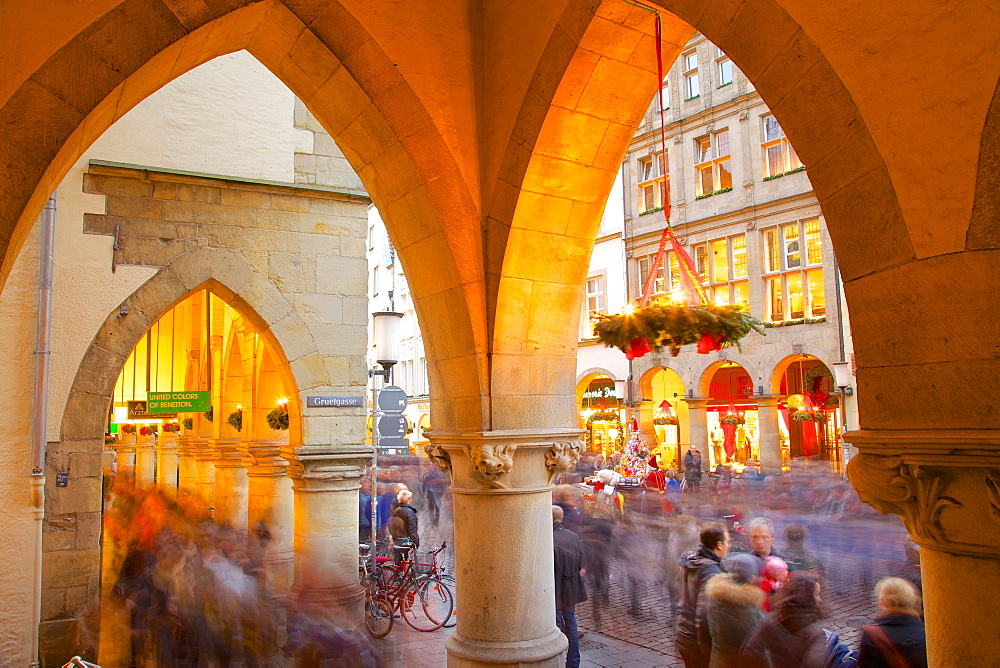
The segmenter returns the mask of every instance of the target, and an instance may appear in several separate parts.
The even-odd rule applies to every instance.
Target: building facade
[[[577,388],[581,422],[591,447],[606,454],[622,447],[624,425],[634,416],[648,448],[661,454],[662,463],[679,460],[690,445],[700,448],[706,465],[755,459],[774,471],[807,454],[832,462],[839,470],[845,462],[839,435],[845,423],[856,428],[854,399],[838,395],[833,365],[851,363],[853,352],[837,267],[823,215],[806,170],[776,119],[747,78],[718,47],[696,32],[671,67],[630,144],[622,166],[624,218],[619,229],[602,229],[598,236],[587,280],[581,325]],[[703,356],[687,345],[675,358],[665,349],[629,362],[620,351],[606,349],[592,335],[597,313],[615,311],[640,299],[665,227],[664,208],[670,211],[670,226],[688,252],[710,300],[718,304],[743,304],[766,325],[766,336],[752,333],[736,346]],[[680,267],[669,249],[651,285],[652,299],[667,300],[680,288]],[[793,415],[815,400],[823,420],[799,421]],[[627,392],[609,393],[613,380],[629,380]],[[732,412],[739,424],[730,430],[721,420]]]

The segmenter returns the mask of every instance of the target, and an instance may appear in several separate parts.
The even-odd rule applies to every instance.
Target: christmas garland
[[[738,425],[745,424],[745,420],[742,416],[730,414],[726,414],[720,420],[721,424]]]
[[[820,411],[803,411],[802,410],[794,412],[791,416],[791,421],[812,421],[821,422],[826,420],[826,416],[824,412]]]
[[[120,425],[119,430],[121,434],[127,434],[131,435],[136,433],[136,428],[134,424],[125,423]]]
[[[658,426],[663,425],[674,425],[678,424],[677,417],[658,417],[653,419],[653,424]]]
[[[242,429],[242,410],[236,410],[229,415],[227,419],[227,423],[239,433]]]
[[[289,414],[287,409],[283,408],[277,408],[266,414],[266,420],[269,426],[273,430],[289,430]]]
[[[624,426],[621,421],[619,415],[615,412],[607,411],[597,412],[590,415],[587,419],[587,424],[589,428],[594,421],[606,421],[615,423],[614,428],[617,429],[618,434],[615,441],[615,450],[621,449],[625,445],[624,430]],[[591,428],[584,431],[584,440],[589,450],[593,445]]]
[[[590,415],[587,419],[588,424],[589,424],[595,421],[610,421],[621,422],[618,413],[611,411],[599,411]]]
[[[180,424],[176,423],[165,423],[163,426],[164,433],[172,433],[180,431]]]
[[[597,337],[606,347],[617,347],[627,352],[636,350],[635,341],[644,339],[648,348],[654,351],[667,346],[675,357],[684,344],[699,344],[699,353],[704,346],[710,350],[733,344],[739,345],[739,341],[752,331],[765,334],[763,323],[751,314],[747,308],[741,305],[728,305],[720,306],[705,304],[693,306],[682,304],[655,303],[636,309],[632,314],[599,314],[594,330]]]
[[[183,426],[185,430],[192,430],[193,428],[193,418],[186,418],[184,419],[183,420]]]
[[[203,417],[209,422],[214,422],[214,406],[207,411],[203,412]]]

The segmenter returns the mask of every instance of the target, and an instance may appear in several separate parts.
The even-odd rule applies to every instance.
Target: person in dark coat
[[[712,643],[710,668],[738,668],[740,650],[744,642],[763,619],[763,606],[765,594],[756,583],[761,573],[759,559],[745,553],[735,553],[726,556],[721,563],[725,572],[710,579],[706,586],[707,616]]]
[[[739,666],[747,668],[825,668],[827,651],[827,637],[819,621],[822,617],[819,581],[812,575],[803,571],[794,573],[772,603],[774,610],[766,615],[744,644],[739,657]]]
[[[692,445],[685,455],[683,461],[684,471],[684,475],[689,491],[699,489],[702,477],[702,457],[696,446]]]
[[[372,539],[372,509],[373,497],[371,487],[371,480],[367,478],[363,478],[360,483],[359,498],[359,543],[370,543]]]
[[[920,597],[911,583],[901,578],[889,577],[879,581],[874,590],[879,608],[876,625],[863,627],[858,664],[860,668],[926,668],[928,664],[924,626],[919,616]]]
[[[419,537],[417,511],[410,503],[412,500],[412,494],[408,489],[404,489],[398,492],[397,497],[398,505],[393,513],[393,517],[400,518],[403,522],[405,529],[405,534],[399,538],[403,539],[407,539],[413,544],[414,548],[419,548],[420,541]]]
[[[702,595],[709,579],[723,572],[721,561],[728,552],[730,543],[728,531],[722,524],[714,522],[705,525],[700,532],[700,545],[696,550],[683,554],[681,558],[680,598],[678,603],[675,642],[687,668],[703,668],[708,666],[711,653],[711,638],[706,613],[706,602]]]
[[[562,507],[552,505],[556,622],[561,631],[567,636],[569,643],[566,666],[570,668],[577,668],[580,664],[579,640],[575,610],[576,605],[587,600],[586,588],[582,577],[584,553],[582,540],[577,534],[567,529],[563,524],[564,514]]]

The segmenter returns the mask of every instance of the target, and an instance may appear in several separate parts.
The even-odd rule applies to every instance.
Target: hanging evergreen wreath
[[[733,414],[726,414],[720,420],[721,424],[738,425],[745,424],[745,419],[741,415]]]
[[[741,305],[731,305],[719,306],[707,304],[692,306],[684,304],[653,303],[647,306],[638,308],[631,314],[599,314],[594,330],[598,339],[608,347],[616,347],[633,356],[640,356],[667,346],[675,357],[684,344],[699,344],[699,353],[734,344],[739,345],[740,340],[752,331],[765,334],[763,323],[751,314],[747,308]]]
[[[822,411],[807,411],[801,410],[793,413],[791,416],[791,421],[812,421],[821,422],[826,420],[826,414]]]
[[[184,429],[189,431],[193,429],[193,418],[184,418],[182,422]]]
[[[599,411],[590,415],[587,419],[587,424],[588,428],[584,433],[584,440],[589,450],[593,444],[591,427],[593,422],[599,421],[614,422],[613,428],[617,430],[617,435],[615,441],[615,450],[619,450],[624,447],[625,441],[624,427],[617,412],[609,411]]]
[[[236,410],[229,415],[227,419],[227,423],[237,431],[240,432],[242,429],[242,410]]]
[[[677,417],[657,417],[653,419],[653,424],[658,426],[669,425],[678,425]]]
[[[172,433],[179,432],[181,427],[179,423],[173,422],[175,423],[164,423],[163,428],[164,433]]]
[[[120,433],[125,434],[131,435],[136,433],[136,428],[134,424],[126,423],[120,425],[119,429]]]
[[[203,417],[209,422],[214,422],[214,405],[209,410],[203,413]]]
[[[269,426],[273,430],[289,430],[289,411],[285,408],[277,408],[266,414],[266,420]]]

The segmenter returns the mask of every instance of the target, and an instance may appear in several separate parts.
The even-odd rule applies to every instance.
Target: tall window
[[[718,81],[718,87],[724,86],[733,82],[733,64],[731,60],[727,55],[723,53],[721,49],[716,48],[716,65]]]
[[[668,78],[664,78],[661,87],[660,92],[662,100],[662,110],[666,110],[671,107],[670,90],[669,82]]]
[[[777,176],[802,167],[798,157],[777,121],[774,117],[769,115],[762,118],[764,140],[762,144],[764,174],[765,178]]]
[[[595,335],[593,328],[597,321],[597,315],[606,311],[606,302],[605,279],[604,275],[599,275],[588,278],[586,285],[587,330],[586,337],[592,339]]]
[[[696,139],[696,145],[697,163],[695,167],[696,171],[696,188],[698,197],[704,197],[719,191],[732,188],[731,149],[728,128],[707,136]]]
[[[664,295],[681,287],[679,263],[674,252],[667,252],[664,264],[660,266],[656,276],[653,288],[653,295]],[[653,254],[636,259],[636,285],[635,294],[640,295],[653,264]]]
[[[685,83],[685,91],[686,99],[691,99],[700,96],[698,62],[698,58],[696,50],[682,55],[684,68],[683,74]]]
[[[748,272],[746,250],[746,240],[744,234],[697,245],[693,248],[696,270],[712,301],[718,305],[737,304],[749,305]]]
[[[819,220],[814,218],[763,230],[764,272],[766,307],[766,318],[773,323],[808,318],[819,318],[825,316],[825,293],[822,264],[822,240]]]
[[[669,205],[669,179],[668,162],[662,152],[656,155],[638,159],[638,179],[639,207],[640,215],[662,209]]]

